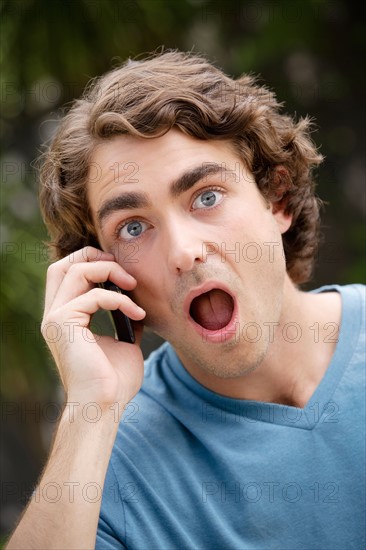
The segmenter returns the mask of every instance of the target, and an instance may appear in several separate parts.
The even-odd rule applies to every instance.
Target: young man
[[[162,548],[226,548],[245,549],[361,548],[364,541],[362,514],[363,480],[360,469],[364,455],[364,397],[362,379],[365,329],[361,285],[329,286],[307,294],[297,286],[309,279],[316,246],[318,211],[311,171],[322,160],[308,136],[309,124],[281,114],[274,95],[245,75],[235,82],[200,57],[175,51],[142,61],[129,62],[96,81],[66,115],[45,157],[41,175],[41,202],[58,260],[49,269],[42,329],[57,365],[68,398],[48,463],[33,497],[7,548]],[[133,322],[137,343],[131,344],[93,335],[89,328],[91,316],[99,309],[122,310]],[[168,341],[144,363],[139,344],[144,324]],[[108,279],[129,293],[125,296],[96,286]],[[57,491],[52,501],[47,491]]]

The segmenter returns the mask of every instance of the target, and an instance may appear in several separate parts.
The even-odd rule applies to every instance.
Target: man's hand
[[[125,271],[114,259],[113,255],[91,247],[86,247],[56,262],[49,267],[47,277],[45,308],[42,326],[42,333],[53,355],[69,402],[77,402],[81,403],[96,402],[104,409],[117,402],[124,405],[132,399],[140,389],[143,379],[143,356],[139,346],[143,328],[141,322],[135,331],[136,344],[120,342],[108,336],[96,336],[89,329],[91,317],[98,309],[114,310],[119,309],[134,321],[141,321],[146,313],[127,296],[94,286],[108,279],[124,290],[130,291],[136,287],[136,280]]]
[[[89,501],[84,498],[82,488],[91,482],[102,490],[119,423],[112,405],[118,403],[119,416],[123,414],[124,407],[140,389],[143,378],[143,359],[139,344],[142,333],[142,323],[138,323],[135,344],[119,342],[110,337],[95,336],[89,329],[91,316],[100,308],[111,310],[119,309],[134,320],[141,321],[146,314],[127,296],[94,286],[109,279],[124,290],[133,290],[137,282],[115,261],[113,256],[91,247],[87,247],[53,264],[48,271],[45,308],[42,331],[56,362],[69,402],[84,405],[91,402],[96,403],[101,407],[103,413],[97,422],[91,421],[82,414],[82,408],[78,407],[73,418],[69,417],[67,407],[61,416],[48,462],[39,483],[39,494],[49,482],[65,488],[72,480],[81,490],[71,499],[66,491],[62,491],[60,499],[51,503],[44,499],[31,499],[7,545],[7,549],[15,550],[32,548],[69,549],[94,548],[95,544],[101,500]]]

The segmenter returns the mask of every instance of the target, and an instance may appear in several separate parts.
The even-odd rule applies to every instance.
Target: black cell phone
[[[118,340],[128,343],[135,343],[135,336],[131,321],[124,313],[119,310],[112,310],[110,312],[113,323]],[[104,289],[117,292],[121,294],[126,294],[122,289],[110,281],[108,280],[103,283],[100,283],[99,286]]]

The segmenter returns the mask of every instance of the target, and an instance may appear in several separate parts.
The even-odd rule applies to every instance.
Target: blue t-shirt
[[[365,329],[364,287],[359,285],[321,287],[318,291],[338,290],[343,298],[342,319],[338,342],[330,365],[316,390],[304,409],[289,406],[224,397],[203,387],[184,368],[170,345],[166,343],[148,358],[143,387],[123,414],[111,457],[104,487],[96,544],[98,550],[123,548],[143,550],[160,549],[234,550],[361,549],[365,547],[364,501],[365,497],[365,393],[364,389]]]

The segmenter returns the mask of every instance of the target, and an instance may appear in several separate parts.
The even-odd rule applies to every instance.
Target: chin
[[[193,372],[199,370],[217,378],[228,379],[233,379],[245,376],[251,373],[260,367],[266,355],[268,347],[268,343],[260,345],[251,345],[247,343],[236,343],[232,342],[223,343],[218,350],[217,344],[212,345],[212,351],[197,349],[191,344],[176,346],[172,343],[183,365]]]

